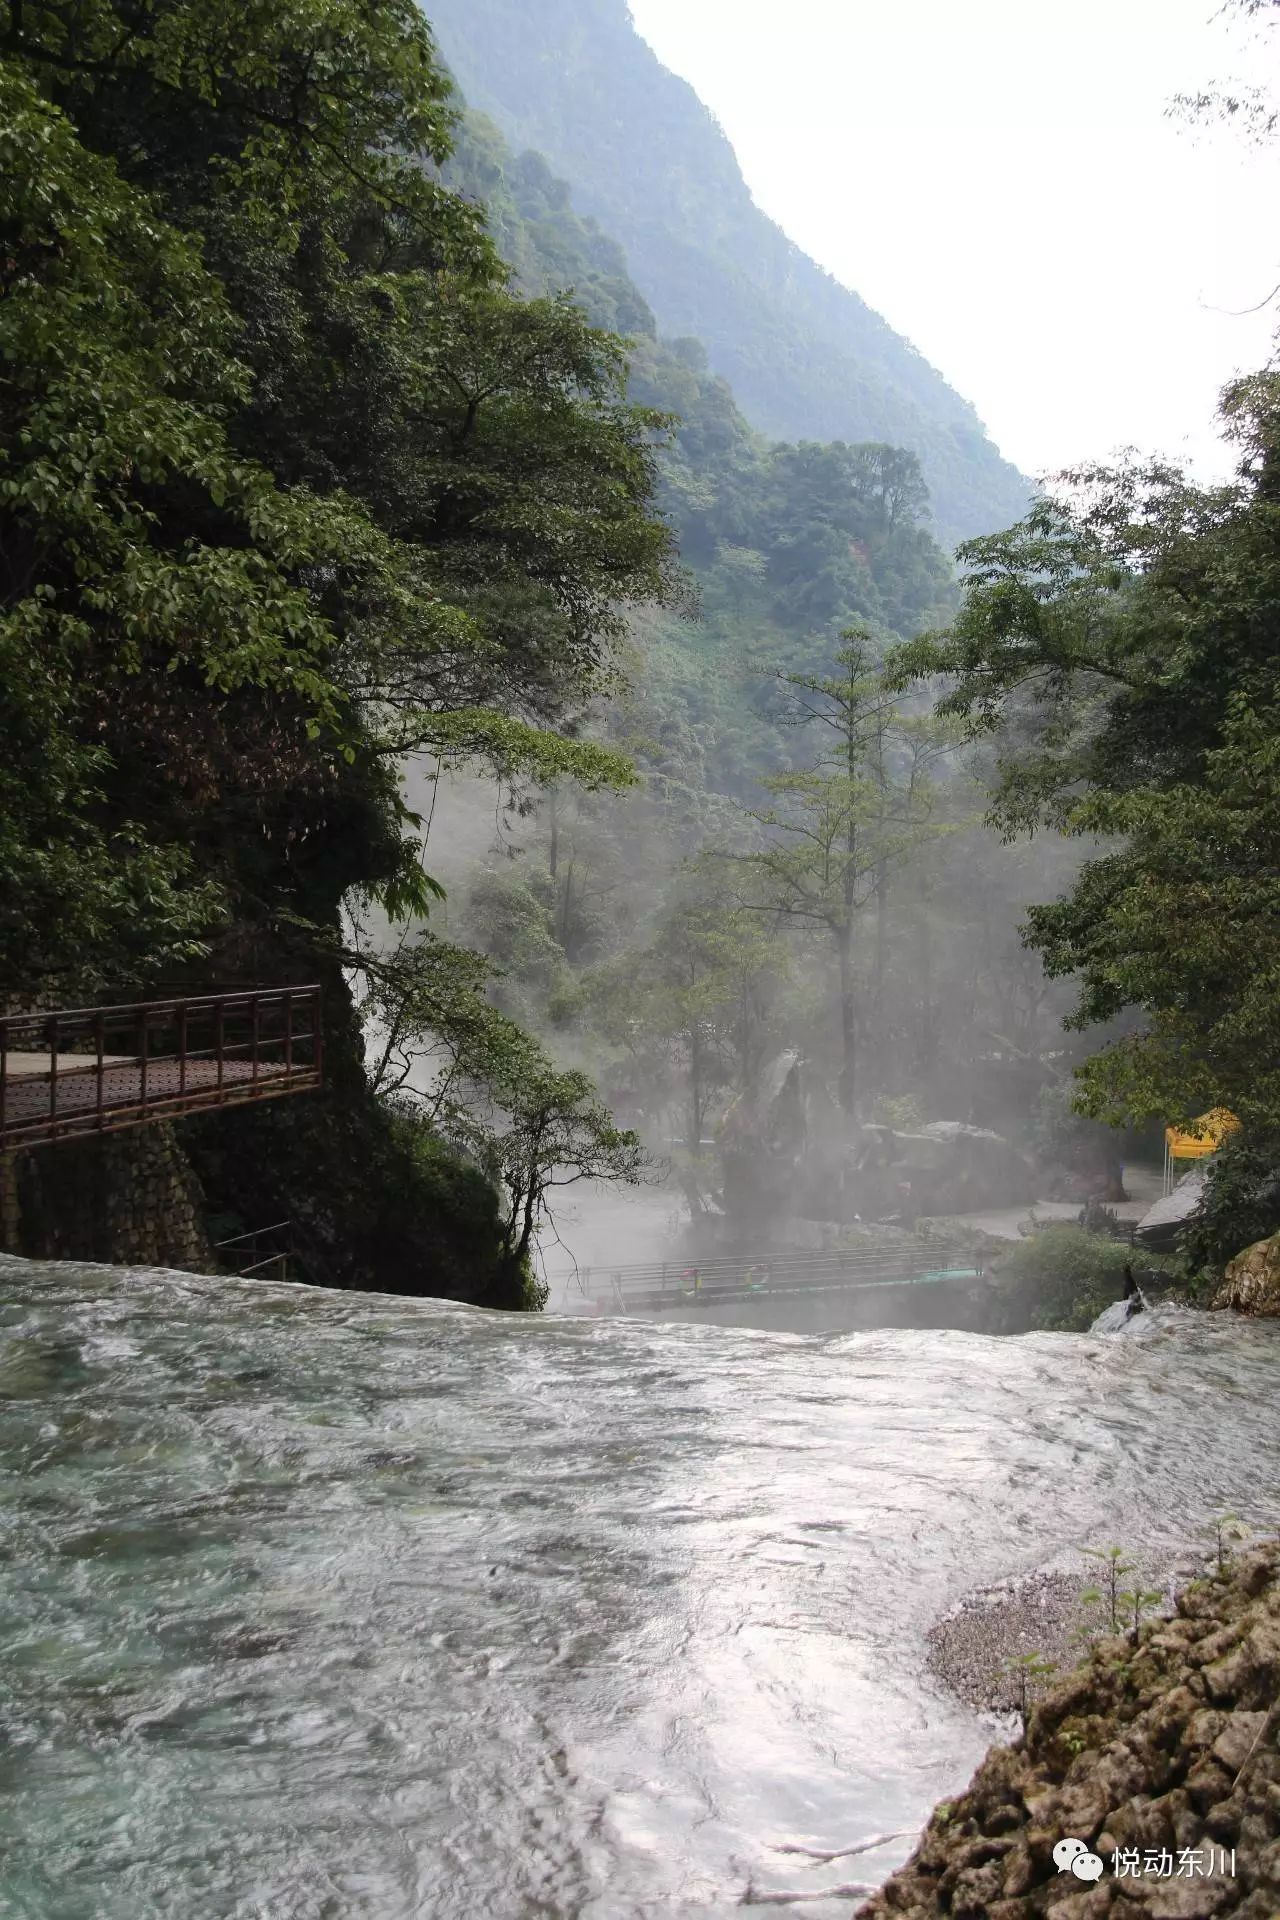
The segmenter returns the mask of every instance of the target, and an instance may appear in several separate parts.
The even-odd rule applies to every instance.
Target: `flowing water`
[[[962,1786],[993,1731],[940,1692],[924,1671],[923,1634],[939,1612],[977,1584],[1109,1542],[1175,1549],[1216,1509],[1269,1509],[1280,1475],[1274,1405],[1280,1377],[1280,1327],[1151,1312],[1116,1337],[893,1332],[810,1336],[621,1321],[504,1318],[442,1304],[125,1270],[0,1262],[1,1639],[0,1913],[38,1920],[137,1920],[264,1916],[272,1920],[554,1920],[739,1914],[744,1892],[831,1888],[855,1874],[878,1880],[910,1849],[904,1838],[858,1860],[821,1865],[778,1850],[787,1842],[829,1848],[921,1822],[936,1799]],[[852,1909],[847,1894],[801,1909],[829,1920]]]

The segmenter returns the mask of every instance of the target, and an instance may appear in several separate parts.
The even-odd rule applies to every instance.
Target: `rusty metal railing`
[[[284,1280],[292,1278],[294,1266],[302,1264],[294,1246],[293,1221],[285,1220],[213,1241],[213,1251],[223,1257],[223,1262],[239,1277],[261,1277],[267,1275]]]
[[[320,1087],[323,1072],[322,989],[309,985],[248,989],[114,1006],[46,1011],[0,1017],[0,1150],[81,1137],[222,1106],[279,1097]]]

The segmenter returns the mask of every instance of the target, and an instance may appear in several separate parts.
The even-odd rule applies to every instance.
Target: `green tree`
[[[1280,926],[1277,735],[1280,699],[1280,376],[1268,372],[1232,386],[1224,401],[1224,422],[1241,449],[1240,478],[1231,486],[1204,490],[1162,466],[1083,473],[1071,504],[1044,503],[1018,529],[966,549],[970,578],[963,611],[948,635],[904,648],[897,669],[953,676],[940,705],[980,729],[1005,728],[993,815],[1006,831],[1048,824],[1103,844],[1064,898],[1028,911],[1028,937],[1052,975],[1077,978],[1081,995],[1071,1022],[1080,1029],[1129,1016],[1131,1024],[1078,1070],[1081,1105],[1101,1119],[1187,1118],[1218,1102],[1272,1135],[1280,1128],[1280,985],[1272,959]]]
[[[464,1152],[506,1198],[501,1223],[502,1257],[488,1303],[512,1307],[543,1304],[529,1265],[535,1236],[554,1190],[587,1178],[637,1183],[646,1165],[637,1134],[617,1127],[584,1073],[557,1069],[538,1042],[490,1003],[488,992],[495,970],[483,957],[424,933],[389,957],[363,959],[361,1013],[371,1044],[371,1080],[375,1093],[397,1112]]]
[[[513,779],[621,786],[632,777],[623,755],[561,731],[562,720],[612,681],[628,604],[673,593],[671,532],[650,509],[664,420],[627,400],[625,350],[566,300],[513,294],[476,206],[441,178],[456,123],[451,88],[411,0],[371,9],[360,0],[28,0],[0,22],[0,668],[8,760],[0,775],[0,991],[126,990],[157,975],[324,979],[331,1097],[303,1114],[242,1119],[241,1134],[272,1141],[296,1188],[314,1171],[316,1215],[343,1204],[333,1167],[405,1168],[365,1083],[343,968],[342,904],[353,892],[380,899],[391,919],[425,911],[436,894],[397,774],[404,754],[425,749],[444,767],[474,759]],[[398,1253],[365,1206],[368,1258],[395,1269]],[[584,1094],[560,1085],[546,1111],[585,1125]],[[369,1262],[355,1253],[343,1269],[368,1283]],[[448,1187],[436,1163],[419,1198]]]
[[[193,806],[225,777],[229,725],[242,720],[264,800],[277,796],[308,754],[322,767],[348,746],[350,716],[335,677],[336,637],[306,583],[311,570],[380,564],[376,532],[351,505],[294,496],[231,447],[224,421],[246,394],[246,375],[232,355],[233,318],[197,247],[159,220],[154,204],[123,182],[111,162],[89,153],[21,69],[0,66],[0,216],[4,255],[0,469],[0,692],[8,750],[0,767],[4,912],[0,920],[0,982],[9,991],[63,978],[82,983],[142,975],[193,954],[228,904],[221,873],[198,862],[185,829]],[[168,749],[164,768],[116,757],[122,713]],[[198,689],[207,714],[202,736],[182,738],[182,688]]]
[[[739,1093],[755,1078],[772,1038],[774,1011],[788,969],[785,942],[733,899],[716,862],[694,863],[681,875],[645,945],[630,948],[584,977],[573,1006],[611,1046],[627,1057],[633,1078],[654,1117],[668,1105],[676,1109],[684,1147],[675,1158],[696,1211],[702,1190],[701,1143],[726,1092]]]
[[[648,512],[658,418],[625,402],[623,350],[565,303],[511,297],[477,211],[436,177],[454,126],[448,87],[419,14],[407,1],[372,13],[354,0],[216,8],[201,0],[68,0],[13,11],[6,37],[6,238],[5,609],[15,641],[75,688],[17,717],[26,735],[55,722],[62,839],[133,858],[137,876],[108,886],[98,914],[91,858],[55,855],[63,901],[84,881],[84,925],[133,919],[129,941],[90,944],[106,972],[132,953],[158,968],[190,949],[221,904],[224,921],[331,928],[341,894],[355,883],[384,888],[393,908],[429,898],[392,763],[414,745],[536,773],[625,778],[618,756],[547,734],[565,705],[602,682],[627,599],[667,591],[670,535]],[[45,910],[37,851],[14,868],[44,927],[74,924]],[[25,981],[59,966],[48,938],[20,953],[35,911],[15,940]],[[69,969],[85,944],[62,943]]]
[[[792,724],[825,729],[829,741],[811,765],[770,776],[762,782],[773,803],[752,813],[765,838],[762,847],[738,858],[752,878],[764,910],[783,924],[819,930],[828,942],[836,963],[840,1042],[839,1103],[846,1116],[854,1116],[859,1042],[858,926],[862,912],[886,883],[887,870],[919,842],[928,820],[933,796],[927,769],[937,743],[928,726],[905,716],[885,686],[866,631],[848,630],[831,674],[790,673],[781,677],[793,696]]]

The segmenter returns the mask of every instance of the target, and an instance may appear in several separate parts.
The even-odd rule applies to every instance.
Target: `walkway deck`
[[[31,1146],[106,1132],[204,1110],[314,1090],[323,1083],[319,987],[311,987],[265,989],[97,1009],[64,1010],[0,1018],[0,1149]],[[47,1040],[43,1051],[32,1043]]]

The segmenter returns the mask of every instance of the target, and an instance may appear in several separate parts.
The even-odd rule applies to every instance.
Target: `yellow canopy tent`
[[[1167,1127],[1165,1135],[1165,1192],[1170,1191],[1173,1183],[1173,1171],[1176,1162],[1198,1160],[1216,1153],[1229,1135],[1239,1130],[1241,1124],[1233,1113],[1223,1107],[1217,1107],[1197,1118],[1188,1128]]]

